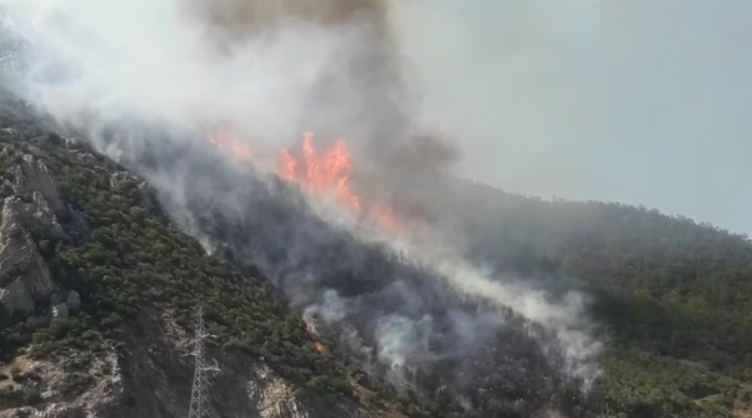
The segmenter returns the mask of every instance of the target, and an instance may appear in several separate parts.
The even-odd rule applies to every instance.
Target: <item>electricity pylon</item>
[[[211,414],[209,403],[209,395],[208,391],[211,384],[209,380],[210,374],[214,374],[219,372],[216,361],[210,366],[205,359],[204,340],[211,336],[206,331],[204,325],[202,308],[200,307],[198,312],[198,316],[196,325],[195,346],[192,354],[195,359],[195,367],[189,414],[189,418],[209,418]]]

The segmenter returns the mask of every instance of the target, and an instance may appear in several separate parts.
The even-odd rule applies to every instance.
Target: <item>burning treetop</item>
[[[344,139],[340,139],[332,147],[319,154],[314,145],[314,135],[311,131],[303,133],[302,158],[295,156],[299,153],[286,147],[279,151],[277,169],[277,174],[285,180],[296,184],[311,195],[319,197],[334,197],[337,203],[377,226],[392,233],[404,233],[404,226],[391,207],[373,204],[364,204],[351,188],[352,162],[351,156]],[[225,130],[218,130],[209,134],[208,139],[219,148],[242,160],[251,162],[254,158],[250,147]]]

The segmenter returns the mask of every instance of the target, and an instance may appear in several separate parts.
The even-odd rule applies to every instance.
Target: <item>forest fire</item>
[[[283,148],[278,155],[277,174],[285,180],[297,184],[304,190],[314,196],[333,196],[339,204],[347,208],[359,216],[393,233],[404,233],[403,225],[390,207],[378,205],[364,205],[351,189],[350,181],[352,170],[351,157],[344,140],[340,139],[330,148],[320,155],[315,149],[313,132],[303,133],[302,158],[298,158],[290,148]],[[254,158],[250,147],[225,130],[218,130],[209,134],[208,140],[219,148],[242,160],[251,162]]]
[[[312,330],[310,325],[307,322],[303,322],[302,325],[304,331],[309,335],[315,338],[316,333]],[[318,341],[314,341],[313,346],[314,344],[314,349],[319,353],[324,353],[326,348],[322,343]]]

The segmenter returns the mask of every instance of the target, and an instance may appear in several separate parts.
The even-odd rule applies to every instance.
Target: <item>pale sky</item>
[[[452,135],[463,147],[465,158],[460,169],[468,175],[511,191],[576,199],[612,200],[654,207],[671,214],[681,214],[737,232],[752,233],[752,0],[409,0],[396,13],[406,56],[422,94],[422,110],[424,123]]]

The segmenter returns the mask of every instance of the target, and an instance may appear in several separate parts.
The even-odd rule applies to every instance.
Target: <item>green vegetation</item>
[[[631,412],[633,416],[702,416],[713,417],[742,416],[750,410],[752,372],[752,243],[747,238],[681,217],[671,217],[641,207],[595,202],[545,201],[508,194],[483,186],[477,185],[463,190],[463,201],[479,202],[473,208],[462,211],[467,229],[477,238],[476,251],[479,256],[528,273],[555,272],[557,276],[574,277],[584,282],[584,287],[595,296],[592,315],[604,326],[604,333],[613,348],[605,360],[605,372],[595,390],[603,399],[592,400],[602,410]]]
[[[90,229],[86,238],[75,244],[58,242],[48,237],[39,240],[57,281],[66,288],[79,291],[83,312],[66,320],[55,320],[50,327],[37,331],[33,338],[36,354],[46,354],[63,348],[96,349],[102,344],[100,334],[107,339],[118,340],[127,323],[136,321],[143,312],[173,311],[181,325],[190,328],[198,305],[203,305],[207,322],[223,349],[262,357],[284,377],[319,390],[351,394],[346,373],[333,356],[316,352],[313,339],[305,331],[301,319],[290,312],[285,303],[257,279],[246,277],[215,257],[207,256],[198,242],[181,232],[160,212],[148,188],[134,178],[125,178],[112,182],[112,174],[119,168],[102,158],[95,162],[52,148],[47,137],[40,137],[33,142],[40,147],[34,152],[51,170],[65,199],[87,217]],[[9,349],[30,341],[30,330],[20,324],[5,335],[5,347]],[[6,156],[6,161],[0,161],[0,168],[14,162],[13,156]]]
[[[588,396],[573,401],[572,416],[589,416],[586,410],[608,418],[708,417],[749,418],[752,404],[752,243],[747,239],[687,219],[670,217],[642,208],[602,203],[547,202],[511,195],[481,186],[464,187],[450,198],[466,204],[457,214],[462,216],[478,256],[531,276],[574,277],[595,297],[592,312],[611,348],[604,358],[604,373]],[[33,341],[36,354],[45,355],[63,348],[89,351],[122,339],[124,331],[149,311],[173,311],[180,324],[189,327],[197,304],[203,304],[219,349],[261,357],[283,376],[322,393],[350,396],[365,389],[353,384],[335,349],[319,353],[300,320],[262,279],[245,274],[217,257],[207,256],[197,242],[178,230],[161,211],[150,189],[133,178],[111,180],[118,167],[101,157],[91,158],[55,145],[55,138],[31,131],[14,136],[14,146],[21,149],[20,139],[36,147],[25,151],[40,156],[53,173],[67,202],[87,216],[88,231],[72,231],[75,221],[61,219],[74,242],[59,242],[42,234],[34,237],[60,284],[81,294],[82,311],[68,319],[54,321],[50,327],[36,331],[20,323],[0,330],[0,352],[5,353]],[[429,397],[421,397],[411,391],[398,393],[393,388],[371,380],[373,402],[386,398],[403,410],[438,417],[465,416],[447,406],[452,403],[438,383]],[[15,162],[16,154],[0,155],[0,173]],[[520,379],[505,372],[489,373],[489,380]],[[489,411],[503,400],[487,397]]]

